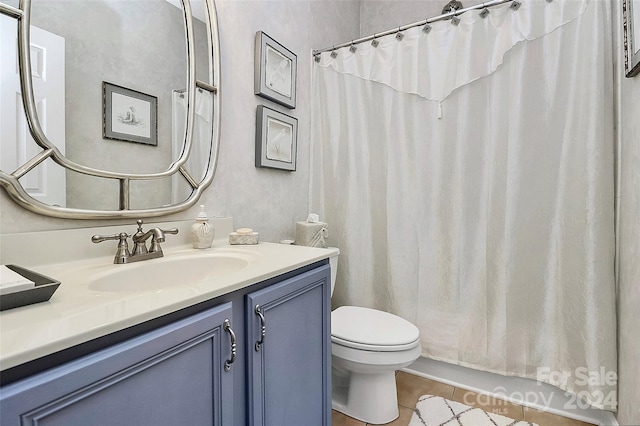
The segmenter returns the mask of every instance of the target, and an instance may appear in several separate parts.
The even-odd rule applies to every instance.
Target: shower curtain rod
[[[521,4],[519,0],[491,0],[489,1],[472,6],[436,16],[420,21],[382,32],[371,35],[345,43],[333,46],[325,49],[313,50],[312,55],[317,57],[321,53],[335,50],[341,48],[351,46],[376,39],[376,38],[398,33],[417,26],[427,25],[434,22],[456,17],[467,11],[482,9],[510,2],[512,2],[511,8],[517,10]],[[480,15],[484,18],[490,12],[487,10],[486,15]],[[430,27],[425,27],[426,32],[430,31]],[[548,3],[554,0],[546,0]]]

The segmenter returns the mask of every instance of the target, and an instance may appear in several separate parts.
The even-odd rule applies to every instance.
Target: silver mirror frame
[[[20,0],[19,9],[0,3],[0,13],[13,17],[18,21],[18,54],[23,103],[30,133],[42,151],[10,174],[0,170],[0,184],[14,201],[27,210],[43,215],[68,219],[110,219],[152,217],[166,215],[182,211],[196,204],[203,191],[211,184],[216,171],[220,141],[220,116],[221,112],[220,81],[220,48],[217,15],[214,0],[204,0],[208,43],[209,73],[208,82],[196,80],[195,71],[195,44],[190,0],[182,0],[186,34],[187,56],[187,115],[185,137],[181,155],[164,172],[147,174],[131,174],[117,173],[83,166],[67,159],[45,135],[40,125],[36,111],[32,82],[30,48],[30,20],[31,0]],[[104,178],[119,180],[119,210],[100,210],[78,209],[54,206],[43,203],[31,197],[22,186],[18,179],[50,157],[56,163],[69,170],[88,175]],[[129,187],[132,180],[150,180],[168,177],[179,172],[189,183],[192,188],[192,193],[185,201],[168,206],[144,209],[129,209]],[[209,91],[213,97],[213,119],[210,138],[210,153],[204,178],[198,183],[183,166],[190,156],[195,116],[194,102],[197,88]]]

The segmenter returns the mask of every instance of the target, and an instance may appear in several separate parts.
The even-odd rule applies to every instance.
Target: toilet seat
[[[386,312],[367,308],[352,306],[342,306],[333,311],[331,315],[332,326],[331,331],[332,343],[351,348],[372,351],[391,352],[411,349],[419,345],[419,331],[416,326],[400,317]]]

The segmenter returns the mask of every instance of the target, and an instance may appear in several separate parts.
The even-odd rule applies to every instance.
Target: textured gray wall
[[[222,65],[222,139],[217,173],[211,187],[206,190],[201,200],[210,216],[233,216],[237,226],[249,226],[261,232],[261,239],[272,242],[295,232],[295,221],[306,218],[308,211],[308,191],[311,65],[311,50],[335,44],[358,37],[360,1],[247,1],[217,0],[221,41]],[[261,29],[298,55],[297,107],[293,110],[286,109],[253,94],[254,46],[255,33]],[[299,121],[297,169],[294,173],[254,168],[254,140],[256,107],[259,103],[296,117]],[[10,200],[4,191],[0,191],[0,233],[9,233],[96,226],[109,224],[128,223],[133,221],[77,221],[52,218],[36,215],[19,207]],[[195,207],[187,211],[161,219],[172,220],[194,218],[199,208]],[[100,65],[101,58],[86,58]],[[162,55],[163,66],[171,59]]]
[[[362,37],[378,33],[432,17],[441,14],[442,8],[448,2],[445,0],[402,0],[390,1],[366,0],[362,2],[361,9],[360,32]],[[475,1],[463,0],[463,4],[467,7],[480,2]]]

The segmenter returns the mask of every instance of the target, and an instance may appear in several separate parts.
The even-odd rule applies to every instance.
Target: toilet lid
[[[381,347],[378,349],[374,348],[370,350],[385,350],[381,348],[392,349],[389,347],[407,347],[415,346],[419,338],[419,331],[416,326],[402,318],[386,312],[367,308],[352,306],[342,306],[333,311],[331,315],[332,324],[331,329],[332,340],[336,343],[349,345],[350,342],[360,348],[364,346]]]

